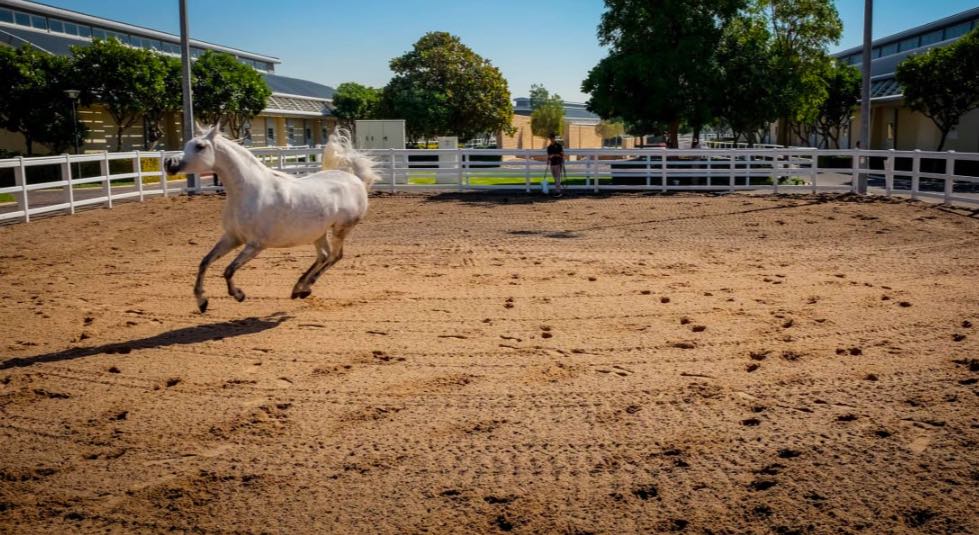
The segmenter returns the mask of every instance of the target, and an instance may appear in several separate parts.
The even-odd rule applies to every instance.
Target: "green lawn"
[[[14,202],[16,201],[16,197],[12,194],[3,193],[1,194],[0,195],[0,203]]]

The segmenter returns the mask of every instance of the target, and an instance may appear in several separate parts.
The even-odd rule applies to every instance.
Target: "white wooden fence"
[[[806,148],[720,149],[567,149],[566,189],[584,191],[633,190],[654,191],[716,191],[765,190],[775,193],[835,191],[854,191],[855,177],[862,172],[871,177],[871,192],[887,195],[902,194],[913,198],[932,197],[947,202],[979,204],[978,153],[900,151],[821,150]],[[0,221],[29,221],[32,216],[53,212],[73,213],[80,207],[99,205],[111,208],[114,202],[187,193],[186,182],[176,181],[160,171],[166,158],[177,153],[139,152],[68,155],[0,160],[0,177],[12,171],[14,185],[0,188],[0,193],[15,198],[15,203],[0,203]],[[452,150],[389,150],[368,151],[377,162],[383,180],[374,187],[382,191],[446,190],[508,190],[536,191],[548,171],[543,150],[456,149]],[[319,170],[320,148],[254,148],[253,153],[270,167],[299,176]],[[204,176],[194,191],[210,191],[221,189]],[[881,170],[862,169],[870,159],[883,163]],[[45,180],[32,176],[41,171],[57,178]]]

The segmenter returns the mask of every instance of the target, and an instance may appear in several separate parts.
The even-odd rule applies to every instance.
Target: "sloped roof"
[[[332,100],[335,90],[331,87],[311,81],[288,77],[270,73],[262,73],[273,93],[278,93],[288,95],[302,96],[319,99]]]
[[[871,80],[871,100],[882,98],[895,97],[903,96],[903,89],[895,78],[884,78],[886,79]]]
[[[88,46],[90,41],[83,38],[74,38],[64,35],[45,33],[9,26],[5,26],[0,29],[0,42],[17,47],[27,44],[39,50],[56,55],[66,56],[71,55],[70,47],[75,45]]]

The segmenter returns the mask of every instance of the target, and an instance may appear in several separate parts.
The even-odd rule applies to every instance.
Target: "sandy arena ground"
[[[248,297],[241,305],[225,295],[220,262],[208,277],[211,310],[197,314],[190,288],[198,262],[219,235],[220,197],[161,199],[0,228],[0,322],[0,532],[27,533],[181,531],[200,533],[715,533],[977,533],[979,522],[979,219],[922,204],[818,198],[655,196],[572,197],[552,202],[523,196],[376,196],[370,217],[348,239],[347,257],[323,277],[308,301],[288,300],[292,284],[312,260],[312,249],[268,250],[236,277]]]

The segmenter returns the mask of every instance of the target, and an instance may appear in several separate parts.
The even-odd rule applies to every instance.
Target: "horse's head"
[[[195,124],[195,136],[186,143],[182,157],[171,157],[166,162],[166,172],[171,175],[182,173],[207,173],[213,171],[215,162],[215,144],[220,135],[220,125],[217,124],[206,130]]]

